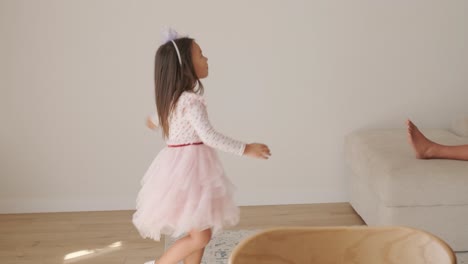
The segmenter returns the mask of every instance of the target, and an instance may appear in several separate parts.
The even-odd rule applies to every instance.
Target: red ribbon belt
[[[204,143],[202,142],[194,142],[196,143],[191,143],[176,145],[168,145],[168,147],[173,148],[177,147],[181,147],[193,145],[200,145]]]

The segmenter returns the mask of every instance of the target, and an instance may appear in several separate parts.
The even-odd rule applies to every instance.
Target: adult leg
[[[430,140],[424,136],[420,130],[409,120],[407,120],[408,132],[408,139],[414,150],[417,158],[422,159],[450,159],[463,160],[468,161],[468,145],[448,146],[439,144]]]

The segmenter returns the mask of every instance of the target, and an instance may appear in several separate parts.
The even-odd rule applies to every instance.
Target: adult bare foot
[[[426,138],[416,126],[408,119],[407,122],[408,140],[409,142],[412,146],[415,152],[417,158],[422,159],[428,159],[432,158],[433,149],[438,145]]]

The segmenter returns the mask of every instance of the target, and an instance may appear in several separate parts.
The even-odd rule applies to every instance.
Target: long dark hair
[[[163,131],[163,137],[167,138],[169,134],[169,118],[172,111],[176,105],[179,98],[184,91],[191,91],[199,93],[203,93],[203,86],[196,74],[192,61],[192,48],[194,39],[185,37],[174,40],[179,50],[182,62],[182,64],[179,63],[178,57],[173,43],[169,41],[158,48],[155,58],[155,88],[156,106],[160,125]]]

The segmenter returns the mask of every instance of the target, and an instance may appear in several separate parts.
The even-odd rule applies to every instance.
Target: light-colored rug
[[[209,244],[206,246],[204,255],[201,264],[227,264],[231,252],[238,243],[244,239],[254,234],[260,230],[238,230],[234,231],[230,230],[224,230],[212,238]],[[166,237],[165,242],[165,248],[166,250],[177,240],[170,237]]]
[[[238,243],[244,239],[260,231],[258,230],[240,230],[234,231],[230,230],[226,230],[221,232],[213,238],[207,246],[202,260],[201,264],[227,264],[231,252]],[[468,264],[468,252],[461,252],[456,254],[457,256],[458,264]],[[165,248],[166,250],[174,243],[176,239],[168,237],[166,237],[165,242]]]
[[[460,264],[468,264],[468,252],[461,252],[456,254],[457,258],[457,263]]]

